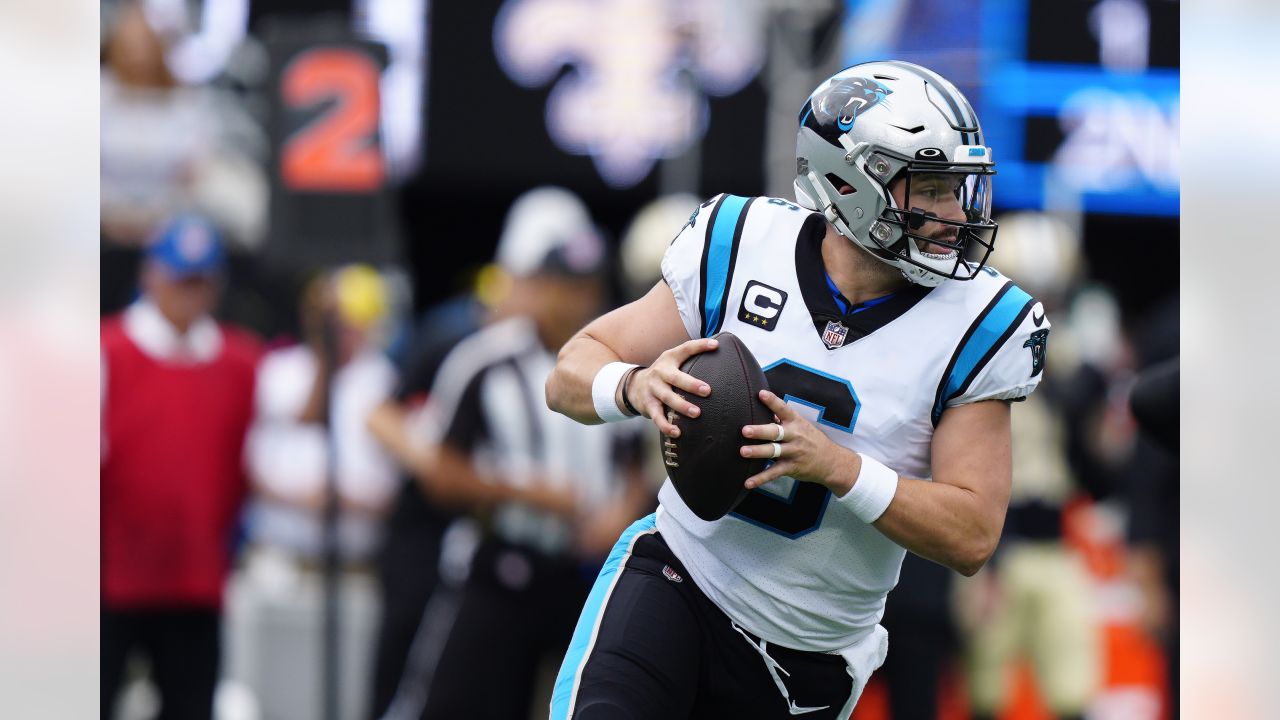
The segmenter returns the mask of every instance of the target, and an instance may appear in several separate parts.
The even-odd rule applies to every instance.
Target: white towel
[[[853,681],[853,689],[850,699],[838,717],[847,718],[852,712],[873,672],[882,665],[887,655],[888,647],[888,632],[878,623],[869,634],[859,641],[833,653],[841,656],[846,662],[848,671]]]

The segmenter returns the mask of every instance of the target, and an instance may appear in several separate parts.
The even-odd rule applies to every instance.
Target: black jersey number
[[[861,404],[848,381],[783,358],[764,369],[772,391],[788,402],[804,404],[818,410],[818,423],[849,433],[853,432]],[[790,497],[785,497],[760,489],[753,490],[731,514],[750,523],[792,539],[798,538],[818,528],[830,498],[830,491],[815,483],[794,481]]]

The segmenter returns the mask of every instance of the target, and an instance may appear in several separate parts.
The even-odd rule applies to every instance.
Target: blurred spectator
[[[1081,554],[1064,542],[1063,509],[1084,490],[1100,496],[1107,487],[1106,472],[1073,457],[1071,418],[1089,415],[1087,411],[1106,399],[1104,392],[1085,392],[1075,377],[1090,362],[1104,363],[1114,347],[1115,326],[1074,337],[1080,319],[1066,304],[1082,272],[1079,237],[1065,220],[1044,213],[1022,213],[1004,217],[992,263],[1042,303],[1033,313],[1048,313],[1065,321],[1056,323],[1044,372],[1051,373],[1039,392],[1012,408],[1013,485],[1003,535],[996,554],[986,568],[960,589],[970,632],[967,645],[969,690],[974,718],[995,718],[1011,699],[1010,672],[1015,660],[1029,661],[1046,706],[1058,718],[1083,717],[1100,684],[1102,661],[1094,591]],[[1083,348],[1089,341],[1102,345],[1101,349]]]
[[[386,288],[375,269],[354,264],[318,276],[307,285],[300,307],[305,343],[272,350],[258,367],[255,420],[248,434],[247,457],[254,496],[246,524],[249,546],[233,592],[232,676],[255,690],[266,713],[273,717],[314,717],[321,709],[307,710],[322,694],[315,659],[322,636],[326,510],[332,480],[338,506],[336,520],[343,664],[342,706],[363,709],[367,697],[365,668],[371,653],[376,594],[371,568],[380,544],[383,518],[396,489],[395,464],[369,432],[365,421],[370,411],[388,397],[397,381],[395,369],[379,348],[387,301]],[[260,663],[264,657],[276,657],[277,663]]]
[[[406,693],[420,681],[413,673],[406,674],[411,654],[420,656],[430,650],[429,623],[426,617],[427,604],[439,582],[439,561],[444,531],[458,515],[453,508],[442,508],[428,496],[434,459],[425,409],[428,393],[444,358],[458,341],[478,330],[487,311],[477,296],[482,294],[478,291],[457,297],[428,312],[418,326],[408,365],[393,396],[375,407],[368,420],[371,431],[404,470],[399,489],[387,519],[385,541],[377,563],[381,592],[381,611],[373,671],[372,718],[382,717],[401,685]]]
[[[1179,448],[1179,362],[1177,356],[1158,363],[1144,370],[1135,382],[1130,398],[1131,408],[1141,431],[1147,434],[1167,453],[1177,455]]]
[[[256,398],[257,417],[248,438],[249,467],[256,497],[248,524],[250,541],[282,550],[304,561],[317,561],[323,553],[322,527],[329,472],[333,473],[339,498],[338,545],[343,560],[357,565],[370,562],[379,545],[382,516],[395,489],[394,465],[364,424],[369,412],[389,396],[396,382],[396,370],[380,350],[378,333],[386,308],[386,291],[376,271],[366,266],[349,266],[311,281],[301,305],[306,343],[273,350],[265,356],[259,368]],[[326,350],[324,334],[333,333],[333,348]]]
[[[166,41],[149,22],[145,2],[126,0],[107,16],[113,20],[103,48],[101,79],[101,230],[105,241],[139,247],[157,228],[158,223],[177,213],[197,210],[219,222],[234,242],[252,246],[260,240],[265,226],[267,187],[262,161],[266,153],[265,136],[238,104],[211,87],[186,87],[176,82],[165,63]]]
[[[131,650],[145,652],[161,698],[161,718],[210,718],[220,657],[221,610],[234,526],[245,490],[243,446],[252,414],[255,366],[260,352],[257,341],[242,331],[215,322],[209,315],[219,296],[225,259],[217,231],[203,219],[183,218],[170,223],[148,251],[142,271],[142,296],[122,313],[102,322],[101,597],[101,717],[111,718]]]
[[[1128,571],[1140,594],[1143,619],[1147,629],[1164,647],[1167,663],[1168,699],[1171,717],[1179,717],[1179,595],[1180,591],[1178,422],[1179,416],[1179,304],[1176,296],[1159,304],[1140,329],[1139,340],[1143,369],[1133,387],[1130,402],[1141,431],[1135,449],[1126,489],[1130,506]]]
[[[622,273],[626,302],[642,297],[662,277],[660,265],[663,256],[675,237],[675,231],[686,225],[700,201],[696,196],[686,193],[678,193],[660,197],[650,202],[640,209],[632,219],[622,237],[621,252]]]
[[[423,713],[426,718],[523,718],[531,715],[539,666],[561,657],[595,573],[619,533],[654,502],[638,470],[628,436],[603,428],[582,426],[547,409],[542,386],[560,345],[598,312],[604,290],[605,248],[580,200],[563,190],[543,187],[517,199],[508,216],[498,251],[498,262],[512,277],[510,306],[516,314],[465,339],[446,358],[431,391],[431,408],[440,434],[435,469],[428,486],[435,499],[479,512],[484,524],[483,537],[470,563],[457,614],[434,662]],[[386,717],[418,717],[418,708],[394,701]]]

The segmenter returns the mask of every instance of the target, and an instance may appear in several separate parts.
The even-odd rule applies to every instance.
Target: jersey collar
[[[826,343],[828,325],[833,322],[848,328],[838,347],[848,345],[870,334],[901,316],[927,295],[933,288],[912,284],[890,295],[852,306],[834,287],[824,267],[821,254],[821,244],[826,231],[824,219],[815,213],[803,226],[796,244],[796,264],[797,280],[817,335]]]

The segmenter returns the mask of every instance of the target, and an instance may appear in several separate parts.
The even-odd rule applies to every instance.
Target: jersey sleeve
[[[1034,303],[1031,312],[1027,313],[1012,334],[975,378],[969,389],[950,403],[951,406],[991,399],[1014,400],[1024,399],[1036,388],[1043,376],[1044,359],[1051,325],[1039,303]],[[1034,323],[1037,311],[1041,322],[1040,326]]]
[[[938,390],[933,420],[936,425],[944,408],[993,399],[1014,401],[1024,399],[1036,388],[1043,376],[1048,337],[1051,326],[1040,303],[1009,281],[972,324],[953,356]]]
[[[716,196],[698,206],[666,251],[660,265],[663,278],[671,290],[683,323],[690,339],[702,337],[703,321],[702,305],[699,299],[702,293],[702,260],[707,241],[709,221],[714,209],[723,196]]]
[[[681,317],[690,338],[709,337],[718,332],[726,316],[729,292],[732,285],[733,273],[747,215],[752,206],[759,198],[721,194],[701,204],[667,250],[661,265],[664,279],[672,291]]]

